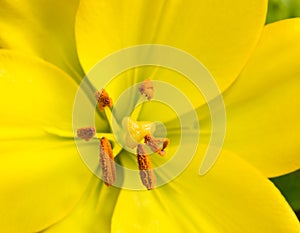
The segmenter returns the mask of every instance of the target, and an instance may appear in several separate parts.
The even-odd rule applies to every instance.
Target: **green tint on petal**
[[[226,233],[238,232],[251,233],[255,232],[262,233],[270,232],[283,233],[300,233],[299,222],[291,209],[274,185],[251,166],[238,157],[227,152],[223,151],[219,159],[210,172],[203,176],[198,175],[200,161],[205,147],[199,147],[198,153],[189,167],[177,178],[173,181],[163,186],[150,191],[140,191],[122,190],[115,208],[112,225],[112,232],[167,232],[169,227],[176,232],[183,232],[196,233],[200,232],[215,233],[221,232]],[[124,159],[122,162],[126,164],[128,160]]]
[[[74,31],[74,23],[76,11],[78,6],[79,0],[62,1],[54,0],[45,0],[47,1],[33,0],[24,1],[18,0],[3,0],[0,4],[0,48],[18,50],[26,53],[30,55],[38,56],[49,62],[54,64],[65,71],[79,82],[83,74],[78,61],[75,42]]]
[[[115,205],[120,189],[113,187],[106,187],[100,179],[94,176],[93,176],[90,181],[88,186],[83,195],[80,201],[69,215],[61,221],[46,229],[42,232],[49,233],[64,233],[68,232],[77,233],[111,233],[111,220]]]
[[[244,65],[259,37],[265,18],[267,1],[217,1],[193,0],[188,2],[180,0],[166,1],[155,0],[150,2],[137,0],[129,1],[116,0],[108,1],[87,0],[80,2],[76,23],[76,36],[79,58],[86,73],[100,60],[112,53],[124,48],[141,44],[162,44],[172,46],[184,50],[199,59],[213,74],[222,90],[226,89],[233,81]]]
[[[226,92],[224,96],[227,109],[227,134],[225,140],[225,148],[235,152],[251,163],[266,175],[271,177],[281,175],[299,169],[300,165],[300,157],[299,153],[300,147],[300,126],[299,122],[300,108],[299,96],[300,84],[300,45],[300,19],[291,19],[267,25],[264,31],[263,36],[255,52],[245,68],[233,86]]]

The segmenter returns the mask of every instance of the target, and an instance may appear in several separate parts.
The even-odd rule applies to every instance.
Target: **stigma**
[[[122,126],[125,132],[125,145],[130,148],[133,149],[143,140],[146,135],[154,133],[156,127],[154,126],[156,125],[151,122],[147,121],[135,121],[128,117],[125,117],[122,121]]]

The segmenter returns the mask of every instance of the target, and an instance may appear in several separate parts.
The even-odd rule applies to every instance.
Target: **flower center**
[[[151,123],[152,122],[140,121],[135,121],[128,117],[125,117],[122,122],[122,126],[124,131],[126,132],[125,137],[125,145],[130,148],[132,149],[136,147],[143,140],[146,135],[150,134],[150,135],[154,133],[155,129],[155,124]]]
[[[137,162],[137,166],[139,169],[140,178],[143,185],[149,190],[153,189],[155,185],[156,179],[153,169],[152,170],[151,158],[148,151],[156,153],[162,156],[166,154],[165,150],[169,143],[169,139],[165,138],[157,138],[153,135],[156,129],[156,124],[148,121],[136,121],[128,117],[123,117],[121,124],[120,133],[123,137],[121,143],[124,149],[128,148],[136,150]],[[112,146],[108,138],[104,136],[99,139],[100,155],[100,165],[102,172],[103,181],[108,186],[113,185],[116,180],[116,168]],[[103,113],[104,109],[110,123],[116,121],[113,114],[110,110],[113,106],[113,102],[108,93],[104,89],[95,93],[95,96],[99,110]],[[154,92],[154,87],[151,80],[146,80],[139,86],[138,90],[145,99],[146,97],[149,102],[153,98]],[[77,129],[77,134],[78,138],[88,141],[94,137],[96,133],[95,127],[86,127],[84,128]],[[119,121],[116,125],[120,125]]]

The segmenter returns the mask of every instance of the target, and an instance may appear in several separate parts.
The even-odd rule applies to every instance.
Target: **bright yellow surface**
[[[67,214],[79,199],[83,192],[91,175],[81,160],[74,144],[72,130],[72,105],[76,87],[76,82],[55,67],[39,60],[19,55],[10,51],[1,50],[0,55],[0,91],[1,95],[0,108],[1,117],[0,126],[1,151],[0,162],[0,188],[1,192],[0,199],[1,206],[0,211],[1,220],[0,232],[34,232],[42,229],[59,220]]]
[[[213,74],[222,90],[230,85],[244,65],[259,37],[265,18],[267,2],[263,0],[257,1],[221,1],[217,0],[205,1],[193,0],[188,2],[181,0],[163,1],[159,0],[147,1],[134,0],[130,1],[118,0],[105,1],[91,0],[80,1],[76,24],[76,37],[79,57],[85,71],[88,72],[99,60],[120,49],[139,44],[166,44],[184,50],[199,59]]]
[[[1,0],[0,13],[0,48],[9,49],[13,49],[21,51],[30,55],[38,56],[54,64],[71,75],[75,79],[79,82],[83,75],[77,57],[74,35],[74,19],[79,2],[79,0],[69,0],[65,1],[49,0]]]
[[[206,176],[198,176],[199,166],[205,146],[200,146],[197,155],[190,166],[175,180],[161,187],[157,188],[152,191],[135,191],[121,190],[114,212],[112,222],[112,232],[118,233],[127,232],[189,232],[193,233],[202,232],[216,233],[220,232],[224,233],[241,232],[247,233],[260,232],[264,233],[269,232],[284,233],[288,232],[292,233],[300,232],[299,223],[296,216],[291,217],[292,211],[278,190],[259,172],[240,158],[224,150],[213,168]],[[129,157],[121,157],[123,164],[130,163]]]
[[[47,7],[50,2],[36,1],[26,2],[16,1],[2,1],[0,28],[1,32],[0,47],[11,48],[33,55],[39,56],[55,65],[14,52],[4,50],[0,51],[0,111],[1,115],[0,198],[0,232],[37,232],[47,228],[44,232],[80,233],[93,232],[162,232],[251,233],[256,232],[299,233],[299,223],[291,209],[280,193],[264,175],[277,175],[299,168],[299,126],[298,122],[299,106],[298,96],[300,23],[298,19],[278,23],[266,27],[260,44],[240,76],[224,95],[227,108],[228,122],[225,148],[216,164],[206,176],[199,176],[198,171],[207,145],[201,145],[192,163],[181,175],[171,182],[152,191],[130,191],[113,187],[108,188],[97,178],[91,175],[79,156],[73,141],[72,122],[72,108],[77,86],[74,80],[80,80],[74,41],[72,37],[73,21],[78,0],[54,4],[52,9]],[[267,1],[189,1],[143,1],[105,1],[87,0],[81,2],[76,24],[76,33],[80,59],[86,72],[100,59],[112,52],[131,45],[146,43],[159,43],[178,47],[194,55],[211,70],[222,90],[230,86],[248,59],[258,39],[263,25]],[[171,141],[166,157],[153,156],[153,168],[169,160],[179,144],[178,118],[166,124]],[[144,79],[137,69],[128,71],[124,86],[114,80],[107,88],[114,100],[124,88]],[[164,117],[159,109],[167,109],[156,103],[154,112],[148,104],[141,112],[140,120],[157,119],[168,122],[175,114],[169,109]],[[209,135],[210,126],[207,109],[203,106],[198,109],[201,129],[206,137],[200,137],[200,142],[205,144]],[[116,156],[116,161],[127,167],[137,166],[135,156],[122,152]],[[105,118],[96,113],[97,133],[108,132],[109,128]],[[154,78],[172,82],[179,88],[182,81],[173,81],[166,70]],[[147,77],[153,74],[151,69],[144,73]],[[70,77],[56,66],[74,76]],[[82,142],[83,147],[89,143]]]
[[[300,163],[300,125],[299,121],[300,111],[300,68],[300,19],[291,19],[272,24],[266,26],[261,40],[255,52],[234,85],[225,94],[225,100],[227,112],[227,131],[225,147],[233,151],[258,168],[267,176],[278,176],[299,169]]]

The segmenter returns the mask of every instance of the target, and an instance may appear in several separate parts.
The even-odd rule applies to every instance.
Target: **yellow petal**
[[[74,24],[75,16],[79,1],[78,0],[64,1],[54,1],[50,0],[42,1],[29,1],[5,0],[0,3],[0,48],[19,50],[28,54],[38,56],[58,66],[78,80],[82,77],[82,73],[77,56],[74,35]]]
[[[195,159],[192,163],[180,176],[170,183],[150,191],[143,191],[121,190],[114,212],[112,224],[112,232],[167,232],[169,228],[173,232],[223,232],[221,233],[243,232],[247,233],[258,232],[264,233],[269,232],[283,233],[287,232],[300,233],[299,222],[283,197],[270,181],[264,177],[255,169],[237,156],[224,151],[216,164],[211,171],[204,176],[198,175],[200,161],[204,146],[199,150]]]
[[[203,95],[197,87],[183,75],[176,71],[161,67],[153,66],[145,66],[132,69],[122,73],[110,81],[108,85],[105,88],[114,100],[114,105],[117,106],[116,111],[123,113],[123,116],[128,116],[131,112],[138,101],[147,100],[147,97],[142,98],[143,95],[139,92],[138,88],[142,85],[143,81],[147,80],[151,80],[154,90],[153,99],[150,101],[156,100],[160,101],[172,98],[172,96],[174,101],[175,99],[174,95],[176,94],[189,100],[193,106],[195,108],[204,102]],[[102,74],[92,75],[91,82],[93,83]],[[146,107],[148,106],[143,106],[143,110],[144,114],[148,114],[152,111]],[[207,73],[203,72],[203,77],[205,74],[205,78],[211,78]]]
[[[0,50],[0,94],[3,101],[0,102],[1,120],[0,124],[3,129],[0,133],[0,138],[19,138],[33,136],[41,136],[49,133],[64,137],[73,137],[72,128],[72,121],[73,103],[78,87],[73,79],[55,67],[45,62],[5,50]],[[97,116],[96,120],[101,126],[102,131],[108,130],[108,124],[101,118]],[[89,126],[80,121],[82,127]],[[83,104],[90,104],[87,98]]]
[[[1,150],[0,163],[0,185],[1,189],[0,202],[1,208],[0,215],[1,221],[0,232],[36,232],[52,224],[66,215],[79,199],[87,184],[88,179],[91,175],[81,160],[73,141],[72,124],[72,106],[77,87],[73,79],[55,67],[39,60],[19,55],[10,51],[0,50],[0,57],[0,129]]]
[[[1,208],[0,215],[1,219],[0,232],[6,232],[16,233],[23,232],[37,232],[55,223],[67,215],[78,201],[86,187],[91,174],[82,161],[78,153],[74,142],[63,140],[49,136],[37,137],[25,139],[1,141],[0,172],[0,179],[1,191],[0,200]]]
[[[116,201],[117,200],[120,189],[113,187],[106,187],[100,179],[95,176],[93,176],[89,183],[88,187],[80,201],[76,207],[66,218],[54,225],[46,229],[42,232],[49,233],[64,233],[68,232],[77,233],[86,233],[90,232],[97,233],[111,233],[111,220]]]
[[[300,41],[300,19],[291,19],[272,24],[266,26],[261,40],[256,50],[251,59],[240,76],[232,87],[225,95],[225,100],[227,107],[227,131],[225,147],[237,153],[263,172],[266,176],[276,176],[290,172],[300,168],[300,140],[299,136],[300,130],[299,118],[300,110],[299,94],[300,86],[300,72],[299,65],[300,47],[298,41]]]
[[[80,60],[85,71],[89,71],[99,60],[120,49],[140,44],[164,44],[181,49],[191,54],[205,64],[215,77],[222,91],[229,86],[244,65],[250,53],[257,41],[264,23],[267,5],[266,1],[201,1],[195,0],[187,2],[179,0],[165,2],[157,0],[149,2],[136,0],[129,3],[125,1],[117,0],[106,2],[101,2],[94,0],[80,1],[76,24],[76,36]]]

